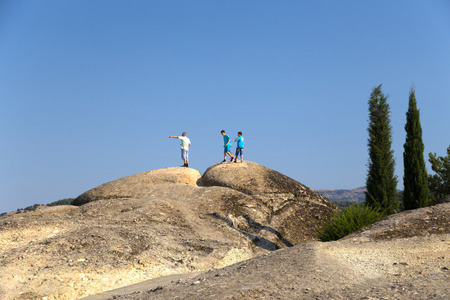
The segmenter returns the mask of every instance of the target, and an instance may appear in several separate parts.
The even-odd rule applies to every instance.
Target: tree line
[[[380,85],[373,88],[368,103],[369,108],[368,145],[369,158],[366,185],[367,189],[366,196],[366,204],[387,214],[392,214],[402,209],[408,210],[435,204],[450,195],[450,145],[447,151],[447,156],[441,157],[429,152],[429,161],[435,174],[427,175],[424,156],[424,144],[422,138],[422,130],[420,120],[420,114],[417,104],[414,86],[411,87],[409,94],[409,102],[405,126],[406,136],[403,155],[404,169],[403,181],[404,187],[401,204],[398,200],[397,189],[398,178],[394,175],[395,167],[395,161],[392,148],[392,127],[390,123],[390,107],[387,101],[388,97],[382,91]]]
[[[403,154],[404,170],[403,178],[404,188],[403,192],[397,192],[398,177],[394,175],[395,161],[392,148],[392,127],[390,123],[390,108],[387,101],[388,97],[382,91],[380,85],[373,89],[368,102],[369,108],[368,145],[369,159],[366,183],[365,204],[359,203],[348,206],[342,202],[342,211],[335,210],[331,219],[322,222],[321,226],[317,229],[319,240],[324,241],[330,241],[337,240],[363,227],[371,224],[387,215],[403,210],[415,209],[438,203],[450,195],[450,145],[447,150],[447,156],[441,157],[429,152],[429,161],[435,174],[429,176],[426,170],[424,156],[424,148],[420,118],[414,87],[410,88],[409,101],[405,127],[406,135]]]

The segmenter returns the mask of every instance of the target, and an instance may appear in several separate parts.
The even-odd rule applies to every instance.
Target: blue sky
[[[243,131],[246,141],[245,158],[281,172],[315,189],[357,188],[365,184],[368,156],[367,151],[368,99],[372,88],[381,84],[391,106],[396,172],[402,190],[404,128],[410,87],[414,83],[421,116],[426,159],[431,151],[443,156],[450,142],[450,1],[249,1],[123,1],[107,0],[47,1],[0,0],[0,213],[38,203],[45,203],[76,196],[100,184],[139,172],[181,165],[179,141],[167,138],[186,131],[192,142],[190,150],[190,166],[202,172],[223,158],[221,129],[225,129],[234,140],[237,131]]]

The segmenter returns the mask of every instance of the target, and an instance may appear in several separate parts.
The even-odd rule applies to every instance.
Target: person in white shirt
[[[184,165],[181,167],[188,167],[188,161],[189,147],[191,144],[190,140],[187,136],[186,132],[184,132],[183,131],[182,136],[169,136],[169,138],[175,138],[180,139],[181,143],[181,156],[184,162]]]

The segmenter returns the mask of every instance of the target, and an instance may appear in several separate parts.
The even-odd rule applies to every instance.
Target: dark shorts
[[[236,157],[240,155],[243,156],[244,150],[243,148],[237,148],[235,154]]]

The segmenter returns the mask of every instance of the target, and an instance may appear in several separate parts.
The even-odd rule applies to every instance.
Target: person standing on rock
[[[190,140],[187,136],[186,132],[183,132],[181,137],[179,136],[169,136],[169,138],[175,138],[180,139],[181,143],[181,155],[183,162],[184,160],[184,165],[181,167],[188,167],[188,161],[189,147],[191,144]]]
[[[226,162],[226,155],[228,154],[231,158],[230,162],[231,161],[232,162],[234,158],[233,155],[230,150],[231,150],[231,146],[232,146],[230,137],[225,133],[225,130],[222,130],[221,133],[223,135],[224,141],[224,160],[221,162]]]
[[[238,132],[238,136],[235,140],[237,143],[236,149],[234,162],[236,163],[239,155],[240,155],[241,163],[243,162],[243,158],[244,142],[244,138],[241,131]]]

